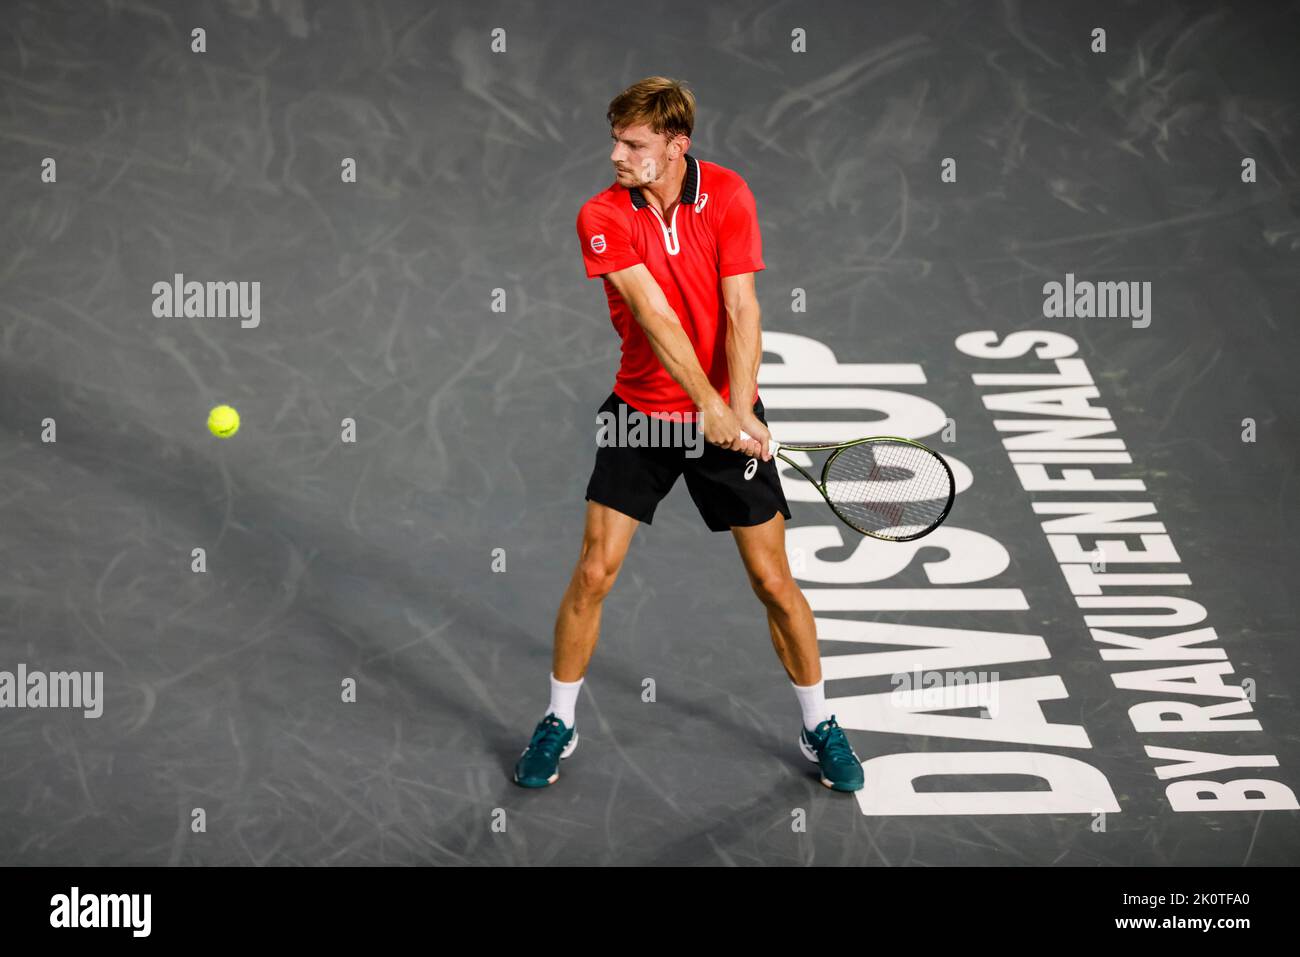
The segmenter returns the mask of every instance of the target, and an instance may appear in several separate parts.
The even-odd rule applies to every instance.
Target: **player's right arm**
[[[747,446],[739,437],[741,422],[712,385],[704,372],[689,338],[659,285],[642,262],[629,267],[605,275],[627,304],[644,332],[656,356],[668,372],[681,386],[702,413],[702,423],[706,441],[739,451]]]
[[[665,295],[633,246],[626,222],[615,212],[597,203],[589,202],[580,210],[576,224],[587,274],[591,279],[601,275],[614,286],[643,330],[654,353],[665,369],[682,388],[700,411],[705,439],[711,443],[735,450],[753,451],[759,447],[756,442],[741,440],[739,419],[713,387],[701,366],[691,342]]]
[[[754,440],[741,440],[742,422],[712,385],[703,370],[689,338],[658,284],[642,262],[605,275],[628,305],[638,323],[644,331],[653,351],[666,370],[680,385],[701,412],[701,425],[706,441],[733,450],[759,456],[762,451]]]

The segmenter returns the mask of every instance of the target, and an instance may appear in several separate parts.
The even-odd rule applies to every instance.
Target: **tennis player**
[[[819,764],[824,786],[852,792],[863,786],[862,765],[826,705],[813,614],[790,571],[785,548],[785,520],[791,516],[768,445],[769,435],[756,385],[761,356],[760,313],[753,274],[764,268],[755,199],[741,175],[689,153],[695,115],[695,96],[683,83],[650,76],[617,95],[608,108],[615,182],[584,203],[575,222],[588,278],[603,277],[612,322],[622,339],[622,358],[613,391],[599,410],[620,422],[637,415],[672,421],[681,441],[668,447],[616,441],[600,443],[586,493],[586,522],[579,560],[560,605],[555,628],[550,705],[517,763],[513,780],[526,787],[544,787],[557,781],[559,763],[576,749],[575,707],[597,639],[603,601],[613,585],[639,523],[650,524],[657,505],[681,475],[708,529],[733,534],[753,590],[764,606],[775,650],[794,688],[804,721],[798,744],[806,757]],[[704,444],[687,448],[692,428],[703,431]]]

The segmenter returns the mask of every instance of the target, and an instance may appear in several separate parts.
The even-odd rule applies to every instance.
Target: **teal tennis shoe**
[[[800,749],[808,759],[819,765],[821,772],[821,783],[831,789],[850,792],[860,790],[864,785],[864,776],[860,760],[853,750],[845,734],[833,714],[830,719],[821,722],[813,732],[802,729],[799,741]]]
[[[570,756],[577,747],[578,737],[575,729],[567,727],[563,721],[553,713],[548,713],[537,725],[530,742],[517,761],[514,772],[514,782],[524,787],[539,788],[553,784],[559,777],[559,761]]]

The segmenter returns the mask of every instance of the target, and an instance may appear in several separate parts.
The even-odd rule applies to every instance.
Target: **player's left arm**
[[[755,291],[754,273],[747,272],[724,277],[721,281],[723,297],[728,320],[726,347],[730,388],[729,404],[745,432],[759,440],[765,462],[771,458],[768,448],[770,436],[768,430],[753,412],[757,387],[757,380],[761,359],[761,312]]]
[[[762,352],[760,310],[755,291],[755,273],[765,268],[755,197],[748,185],[742,182],[732,195],[717,225],[718,261],[722,293],[728,321],[726,349],[730,387],[729,405],[740,421],[743,430],[758,440],[765,460],[770,460],[768,430],[753,412]]]

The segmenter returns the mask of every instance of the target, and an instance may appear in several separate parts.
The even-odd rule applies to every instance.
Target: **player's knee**
[[[593,551],[583,556],[578,566],[574,579],[577,595],[581,601],[594,602],[602,600],[611,589],[617,577],[619,564],[598,552]]]
[[[752,570],[750,576],[751,585],[755,594],[765,606],[784,608],[792,602],[797,591],[797,585],[788,570],[774,565]]]

